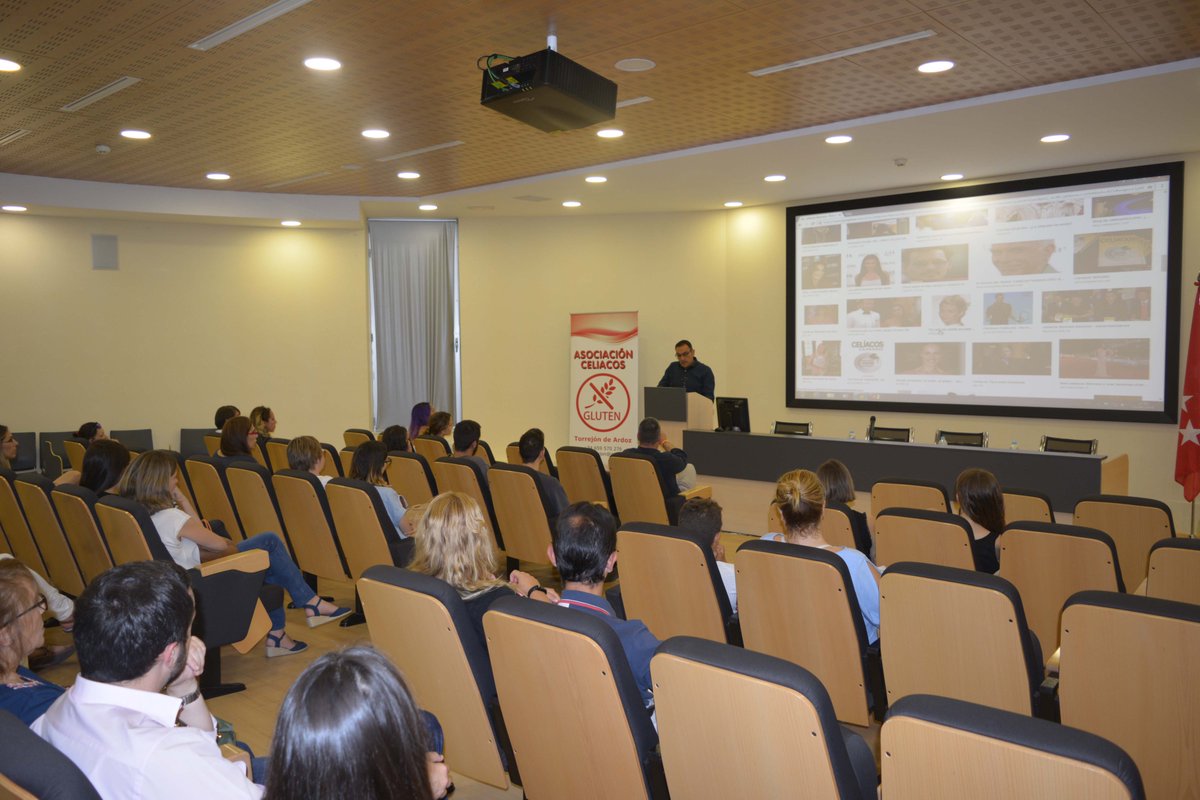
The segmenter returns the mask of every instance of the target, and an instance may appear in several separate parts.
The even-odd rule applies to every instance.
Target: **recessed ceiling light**
[[[366,138],[375,139],[385,139],[391,135],[387,130],[379,129],[366,129],[361,132],[361,135]]]
[[[767,182],[780,182],[786,180],[786,176],[778,174],[765,176],[763,180]]]
[[[946,181],[955,181],[963,179],[964,175],[960,173],[948,173],[941,176],[941,180]]]
[[[1052,134],[1041,137],[1040,141],[1044,143],[1057,143],[1066,141],[1070,139],[1070,135],[1063,133]]]
[[[0,59],[0,72],[14,72],[18,71],[23,67],[17,62],[6,59]]]
[[[615,63],[615,68],[622,71],[631,72],[638,72],[651,70],[656,66],[655,62],[650,59],[635,57],[622,59]]]
[[[206,178],[210,180],[217,181],[225,181],[230,179],[230,175],[226,173],[216,172],[211,172],[206,174]]]
[[[944,72],[955,68],[955,62],[947,60],[936,60],[923,63],[918,68],[918,72],[929,74]]]
[[[588,176],[585,178],[585,182],[595,184],[601,184],[607,182],[607,177],[603,176]]]
[[[283,220],[280,224],[285,227],[297,227],[301,226],[301,222],[297,220]]]
[[[579,201],[573,200],[563,201],[562,206],[568,208],[576,208],[581,206],[583,204]]]
[[[120,132],[121,137],[138,140],[145,140],[151,138],[151,134],[146,131],[134,129],[127,129]]]
[[[8,212],[23,212],[27,211],[27,207],[19,205],[4,205],[0,206],[0,210]]]
[[[436,204],[428,203],[419,205],[419,210],[426,211],[433,211],[438,209],[438,206]]]
[[[622,137],[624,134],[624,130],[609,128],[611,129],[602,129],[597,131],[596,135],[601,138],[613,139]]]
[[[723,204],[727,208],[735,208],[742,207],[743,203],[740,201],[728,201]]]
[[[824,141],[830,144],[844,144],[853,141],[853,137],[849,135],[833,135],[826,137]]]
[[[327,57],[311,57],[304,60],[304,65],[309,68],[318,71],[334,71],[341,68],[341,62],[335,59]]]
[[[420,173],[413,171],[403,171],[397,173],[397,177],[403,179],[408,180],[412,180],[420,178]]]

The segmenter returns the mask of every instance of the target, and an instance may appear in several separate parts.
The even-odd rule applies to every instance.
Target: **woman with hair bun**
[[[972,528],[972,553],[976,570],[993,574],[999,570],[999,538],[1005,526],[1005,516],[1003,494],[996,477],[985,469],[966,469],[958,476],[955,486],[955,500],[961,514]]]
[[[873,563],[858,550],[831,545],[824,540],[820,527],[820,521],[824,510],[825,494],[821,483],[811,470],[799,469],[788,472],[778,480],[773,502],[779,509],[784,525],[784,534],[765,534],[764,539],[827,550],[843,560],[848,569],[861,612],[868,642],[874,642],[879,638],[880,602],[879,572]]]
[[[108,440],[109,436],[101,424],[93,421],[84,423],[74,435],[76,438],[85,440],[90,445],[97,441]]]

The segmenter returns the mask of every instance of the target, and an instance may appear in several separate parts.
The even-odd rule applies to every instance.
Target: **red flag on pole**
[[[1175,474],[1176,481],[1183,486],[1185,499],[1190,502],[1200,493],[1200,427],[1196,427],[1200,420],[1200,368],[1200,291],[1194,301],[1193,317],[1188,346],[1179,423],[1179,436]],[[1194,285],[1200,286],[1200,275]]]

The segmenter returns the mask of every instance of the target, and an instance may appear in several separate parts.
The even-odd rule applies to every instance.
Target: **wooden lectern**
[[[715,426],[715,409],[713,401],[698,393],[689,393],[679,387],[645,387],[643,401],[643,417],[653,417],[657,418],[667,439],[676,447],[682,447],[682,432],[686,429],[713,430]]]

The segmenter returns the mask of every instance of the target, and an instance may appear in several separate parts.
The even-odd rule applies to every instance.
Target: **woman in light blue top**
[[[801,469],[791,471],[782,476],[777,483],[774,503],[780,510],[785,530],[784,534],[768,534],[761,538],[829,550],[844,561],[848,569],[861,612],[868,642],[873,643],[879,638],[880,604],[879,572],[873,563],[858,550],[831,545],[825,541],[819,526],[824,507],[824,490],[815,473],[808,470]]]
[[[375,486],[391,521],[402,539],[410,537],[413,531],[413,526],[407,518],[408,503],[387,483],[386,472],[388,460],[387,446],[381,441],[369,441],[357,446],[351,462],[349,478],[365,481]]]

